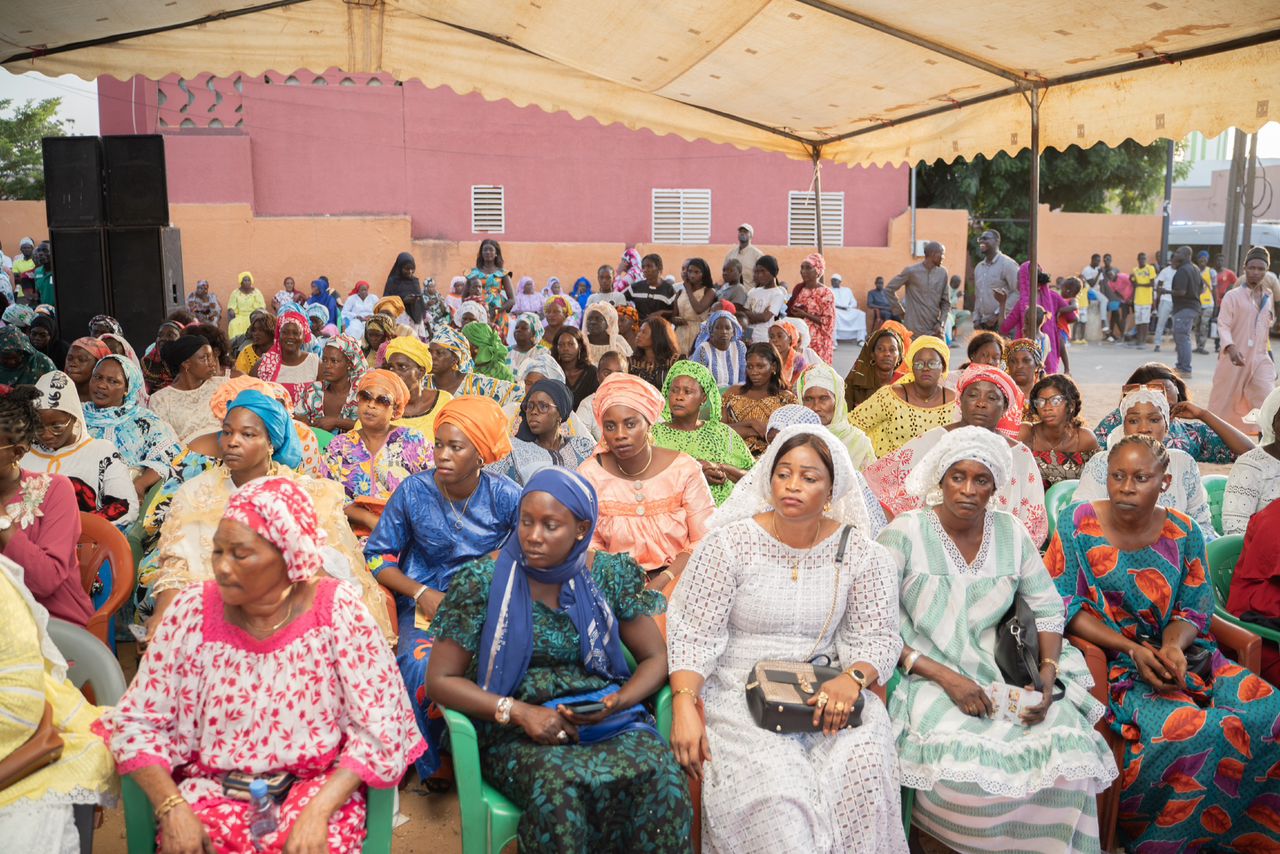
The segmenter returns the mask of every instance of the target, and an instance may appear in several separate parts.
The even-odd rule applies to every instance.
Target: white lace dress
[[[667,611],[670,670],[694,671],[705,678],[704,696],[711,761],[706,764],[702,795],[703,849],[708,852],[801,851],[810,854],[830,852],[907,852],[900,811],[900,792],[889,719],[883,703],[867,691],[861,726],[829,737],[820,733],[780,735],[759,728],[751,717],[744,695],[748,670],[760,659],[799,660],[809,655],[830,614],[830,624],[816,649],[841,667],[866,660],[884,677],[893,672],[901,647],[898,625],[896,574],[886,550],[856,533],[850,538],[836,588],[839,530],[809,551],[792,549],[778,542],[750,517],[711,531],[694,552]],[[792,567],[798,559],[797,580],[792,581]]]

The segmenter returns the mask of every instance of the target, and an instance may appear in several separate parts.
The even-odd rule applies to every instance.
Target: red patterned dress
[[[815,318],[806,320],[811,336],[811,347],[827,364],[833,364],[835,344],[834,334],[836,317],[833,289],[824,285],[810,288],[797,285],[799,292],[794,299],[794,306],[807,312]]]

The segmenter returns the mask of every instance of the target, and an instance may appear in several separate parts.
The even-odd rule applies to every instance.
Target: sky
[[[26,100],[60,97],[62,102],[59,112],[59,118],[74,120],[73,132],[82,135],[97,135],[99,128],[97,109],[97,81],[86,82],[72,75],[50,78],[32,71],[19,76],[0,68],[0,99]],[[1259,140],[1259,155],[1264,158],[1280,158],[1280,122],[1270,122],[1261,129]]]

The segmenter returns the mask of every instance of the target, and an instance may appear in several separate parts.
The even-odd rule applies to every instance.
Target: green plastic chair
[[[445,719],[448,727],[462,827],[462,854],[497,854],[516,838],[522,811],[496,789],[483,780],[480,767],[480,754],[476,731],[472,720],[461,712],[445,709]],[[653,699],[658,732],[669,742],[672,720],[672,693],[669,686],[663,686]],[[634,669],[636,665],[630,652],[626,651],[627,663]]]
[[[326,430],[312,426],[311,429],[315,435],[318,442],[321,453],[325,452],[328,446],[334,437],[334,434]]]
[[[1233,572],[1242,550],[1244,541],[1243,535],[1228,535],[1217,539],[1207,545],[1208,570],[1215,597],[1215,615],[1268,641],[1280,644],[1280,631],[1246,621],[1231,613],[1226,609]]]
[[[127,775],[120,778],[124,806],[128,854],[155,854],[156,828],[152,806],[145,794],[133,779]],[[384,789],[366,788],[366,837],[362,849],[362,854],[390,854],[392,847],[392,827],[396,792],[395,788]]]
[[[1049,541],[1051,540],[1056,532],[1057,521],[1061,511],[1073,501],[1075,492],[1079,484],[1079,479],[1068,479],[1054,484],[1045,492],[1045,503],[1048,520]]]
[[[1222,510],[1225,491],[1228,479],[1226,475],[1214,474],[1202,476],[1202,482],[1208,496],[1211,512],[1212,524],[1215,531],[1219,535],[1223,534],[1222,521]]]

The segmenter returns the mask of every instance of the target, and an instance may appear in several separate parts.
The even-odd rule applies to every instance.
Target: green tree
[[[54,118],[60,104],[60,97],[37,101],[28,101],[15,105],[13,99],[0,99],[0,200],[41,200],[45,197],[41,137],[67,135],[71,122]]]
[[[1163,193],[1167,148],[1163,140],[1146,146],[1127,140],[1114,148],[1099,144],[1085,150],[1074,145],[1064,151],[1048,150],[1041,154],[1040,203],[1069,212],[1104,212],[1116,208],[1125,213],[1154,212]],[[1029,208],[1030,152],[1025,150],[1013,157],[1003,153],[991,158],[979,156],[970,161],[938,162],[921,166],[917,173],[917,202],[920,207],[968,209],[976,232],[992,226],[1002,233],[1002,250],[1017,258],[1026,259]],[[1174,176],[1185,174],[1189,164],[1177,163]],[[976,246],[966,247],[976,258]]]

